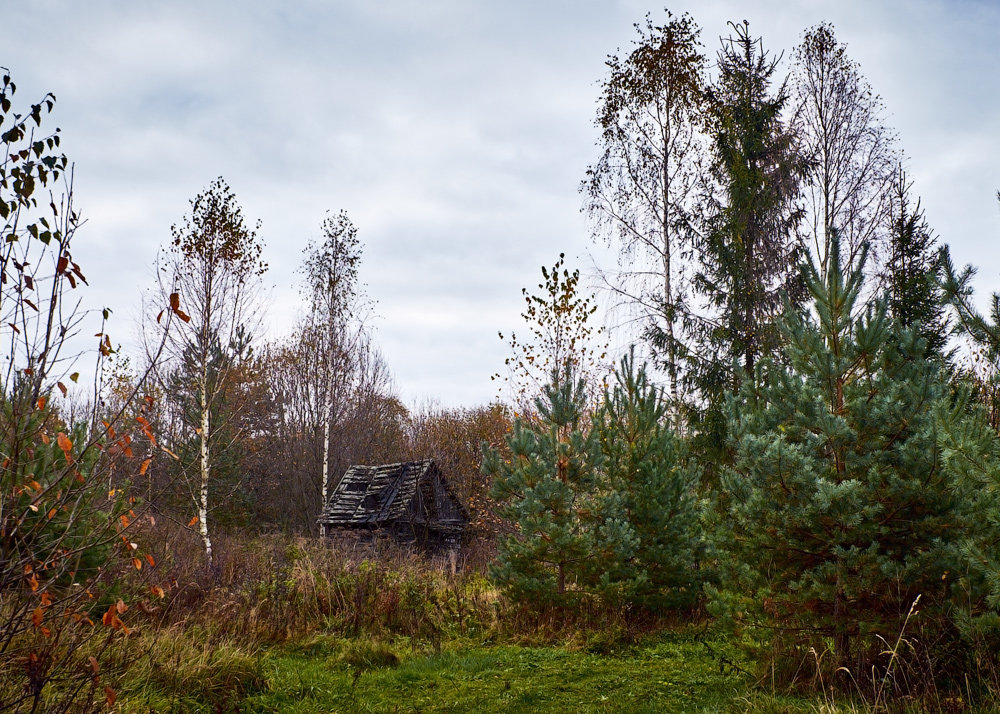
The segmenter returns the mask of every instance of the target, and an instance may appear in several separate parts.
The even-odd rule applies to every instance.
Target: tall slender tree
[[[633,50],[626,56],[610,56],[607,62],[608,74],[603,83],[596,124],[601,131],[599,161],[589,168],[581,189],[586,195],[585,209],[592,223],[593,237],[619,248],[619,271],[602,270],[607,285],[642,323],[643,332],[653,346],[668,375],[675,426],[680,421],[680,373],[686,348],[682,334],[683,315],[687,308],[688,278],[684,257],[691,244],[691,213],[696,203],[696,189],[705,165],[705,138],[701,128],[706,59],[700,51],[700,29],[689,15],[674,17],[668,13],[665,25],[655,25],[647,14],[645,25],[635,25],[638,36]]]
[[[197,521],[209,567],[213,562],[213,549],[209,526],[210,492],[214,474],[232,448],[245,436],[248,425],[240,422],[245,392],[234,385],[252,358],[252,338],[260,321],[259,300],[260,279],[267,267],[261,258],[262,246],[255,230],[248,227],[235,196],[221,176],[191,201],[191,210],[181,224],[172,226],[172,240],[160,268],[161,289],[180,318],[170,332],[165,362],[160,371],[166,394],[175,396],[179,443],[187,444],[193,435],[197,443],[197,455],[193,462],[180,464],[197,510]],[[174,453],[187,452],[178,445]]]
[[[894,134],[884,123],[882,103],[861,74],[858,64],[848,57],[846,45],[837,40],[832,24],[822,23],[805,32],[802,42],[795,50],[791,87],[799,149],[809,163],[804,182],[803,239],[814,253],[821,275],[826,273],[834,232],[838,235],[847,265],[854,265],[864,246],[869,246],[870,260],[881,257],[881,248],[887,236],[887,219],[893,193],[894,169],[899,159]]]
[[[731,24],[733,34],[723,40],[718,56],[719,77],[708,93],[712,140],[712,181],[707,187],[704,206],[706,226],[699,247],[702,266],[695,279],[695,287],[705,301],[708,312],[697,321],[698,349],[692,375],[707,403],[720,407],[723,395],[739,386],[741,372],[752,375],[759,358],[772,352],[777,344],[776,318],[787,298],[797,305],[804,293],[797,266],[802,256],[794,232],[801,215],[796,204],[804,166],[795,146],[795,136],[782,117],[790,99],[785,81],[773,88],[779,60],[764,50],[761,38],[752,37],[747,23]]]
[[[318,371],[314,382],[322,409],[321,425],[320,508],[325,507],[330,486],[331,434],[334,424],[342,421],[352,395],[361,362],[360,353],[371,348],[363,320],[364,302],[358,282],[358,269],[361,259],[361,246],[356,229],[344,210],[334,216],[327,216],[323,223],[321,243],[307,246],[303,270],[305,276],[309,312],[303,326],[303,337],[314,344],[317,359],[315,364]]]

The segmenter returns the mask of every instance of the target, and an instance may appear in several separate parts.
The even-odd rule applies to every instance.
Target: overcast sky
[[[509,352],[496,333],[518,328],[522,288],[539,282],[540,268],[565,251],[569,264],[590,271],[592,249],[580,209],[579,181],[596,157],[594,116],[606,55],[628,48],[645,13],[662,20],[663,6],[633,1],[315,0],[126,2],[33,0],[4,7],[0,61],[13,75],[21,107],[51,90],[59,100],[49,125],[62,127],[63,148],[76,166],[76,205],[88,222],[77,238],[74,254],[91,281],[87,304],[115,309],[112,333],[127,346],[135,329],[139,294],[150,282],[155,254],[188,209],[188,201],[220,174],[229,182],[249,218],[261,220],[270,289],[268,336],[288,334],[301,307],[296,268],[327,211],[347,210],[365,247],[361,277],[377,306],[377,337],[407,406],[432,400],[446,406],[474,406],[497,396],[491,379]],[[706,52],[713,58],[728,20],[748,20],[768,49],[789,54],[807,27],[829,20],[876,92],[882,96],[930,222],[941,241],[951,244],[956,262],[980,266],[979,291],[1000,290],[1000,220],[995,193],[1000,186],[1000,5],[997,0],[779,0],[707,0],[669,4],[675,15],[689,10],[702,28]]]

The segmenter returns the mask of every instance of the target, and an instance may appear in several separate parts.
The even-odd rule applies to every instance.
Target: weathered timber
[[[431,548],[453,548],[458,546],[469,519],[468,512],[432,459],[375,466],[356,465],[349,468],[331,495],[326,506],[317,520],[333,535],[342,530],[386,533],[402,543],[414,543]]]

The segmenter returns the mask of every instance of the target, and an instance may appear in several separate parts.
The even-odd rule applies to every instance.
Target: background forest
[[[720,673],[687,681],[683,692],[629,689],[654,709],[984,711],[1000,702],[1000,503],[1000,295],[982,316],[971,286],[975,268],[958,269],[929,225],[885,109],[829,23],[810,27],[785,57],[744,22],[730,23],[717,47],[705,48],[695,18],[664,13],[637,23],[633,47],[609,57],[597,100],[597,146],[579,186],[593,242],[618,260],[596,267],[596,287],[614,303],[614,329],[600,325],[598,299],[562,252],[523,291],[523,327],[499,337],[510,346],[494,403],[467,408],[405,407],[372,325],[378,308],[360,280],[364,232],[343,209],[329,212],[301,257],[301,316],[285,335],[264,337],[266,263],[261,228],[221,176],[197,193],[170,229],[143,301],[137,351],[122,348],[103,326],[96,335],[96,370],[83,366],[88,282],[72,251],[87,236],[74,204],[73,168],[50,125],[54,96],[23,100],[9,72],[0,91],[3,388],[0,451],[0,711],[285,710],[292,706],[381,710],[417,700],[412,681],[436,688],[436,672],[519,671],[512,660],[541,652],[582,653],[596,672],[630,656],[639,680],[663,657]],[[456,563],[381,541],[365,549],[323,540],[316,518],[348,466],[433,458],[469,510],[472,521]],[[480,709],[580,708],[527,687],[511,700],[511,679],[498,695],[451,682],[453,706]],[[425,674],[381,684],[390,699],[356,698],[363,684],[420,661]],[[306,662],[319,659],[334,672],[329,683],[305,686]],[[598,703],[599,687],[581,687],[588,707],[637,710],[634,702]]]

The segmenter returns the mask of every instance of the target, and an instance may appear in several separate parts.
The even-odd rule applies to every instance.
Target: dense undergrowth
[[[823,652],[803,651],[800,675],[791,687],[759,665],[762,643],[720,629],[697,608],[665,619],[627,607],[611,608],[584,599],[568,608],[540,608],[512,604],[482,573],[470,568],[453,573],[447,561],[435,561],[383,543],[370,548],[333,547],[318,540],[274,536],[220,541],[215,571],[203,570],[194,533],[156,533],[162,547],[154,573],[168,591],[158,607],[133,608],[123,616],[130,632],[81,647],[75,657],[86,665],[91,648],[101,648],[101,679],[90,682],[95,691],[78,710],[105,709],[126,712],[298,711],[751,711],[780,712],[895,711],[989,711],[997,706],[997,671],[987,656],[955,686],[940,689],[925,680],[926,663],[916,661],[919,613],[897,642],[883,643],[887,673],[873,685],[835,686],[821,678]],[[129,596],[131,587],[149,588],[149,580],[121,578],[114,596]],[[64,694],[54,682],[43,703],[57,706]],[[0,701],[10,701],[16,682],[7,679]],[[103,687],[114,693],[110,704]]]

